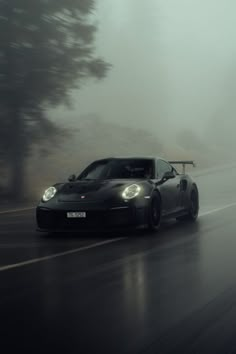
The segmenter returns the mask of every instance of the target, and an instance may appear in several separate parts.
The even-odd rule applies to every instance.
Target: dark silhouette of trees
[[[100,79],[106,76],[109,65],[94,55],[94,36],[97,28],[91,23],[91,17],[95,4],[95,0],[0,0],[0,159],[9,169],[9,185],[13,196],[18,197],[22,196],[22,191],[24,183],[24,170],[26,159],[29,155],[33,146],[41,144],[63,134],[59,126],[49,120],[46,114],[48,108],[62,104],[68,104],[72,89],[79,88],[90,77]]]

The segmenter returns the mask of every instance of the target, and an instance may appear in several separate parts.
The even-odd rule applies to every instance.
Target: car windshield
[[[154,178],[154,174],[153,161],[152,159],[115,159],[111,160],[107,160],[97,161],[88,166],[77,179],[81,180],[85,180],[110,179],[119,179]]]

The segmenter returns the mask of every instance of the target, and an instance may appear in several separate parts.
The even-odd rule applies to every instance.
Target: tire
[[[158,193],[155,193],[152,198],[151,201],[148,213],[148,230],[152,232],[159,230],[161,223],[161,210],[162,212],[161,203],[161,199]]]
[[[179,217],[178,216],[177,220],[182,221],[183,220],[195,222],[197,220],[199,211],[199,195],[198,190],[196,186],[193,186],[193,187],[190,194],[190,206],[187,214]]]

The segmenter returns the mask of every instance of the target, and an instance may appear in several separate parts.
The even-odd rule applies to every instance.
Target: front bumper
[[[135,206],[115,207],[107,209],[97,208],[99,209],[83,208],[83,211],[86,211],[86,218],[73,219],[67,218],[67,212],[79,210],[78,209],[69,207],[64,209],[60,209],[48,208],[41,205],[36,208],[36,216],[38,231],[66,232],[71,231],[94,231],[120,229],[136,227],[145,224],[146,218],[146,208],[142,207],[136,208]]]

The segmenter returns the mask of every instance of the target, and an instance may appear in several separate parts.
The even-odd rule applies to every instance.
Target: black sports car
[[[151,230],[157,230],[163,218],[170,217],[195,221],[198,215],[199,207],[199,198],[197,185],[185,172],[185,165],[194,163],[190,161],[176,161],[168,162],[160,158],[141,157],[133,158],[108,158],[92,162],[79,176],[71,175],[67,183],[58,183],[46,190],[36,210],[37,223],[39,231],[54,232],[63,231],[108,230],[126,227],[146,226]],[[184,169],[183,173],[179,174],[172,164],[181,163]]]

